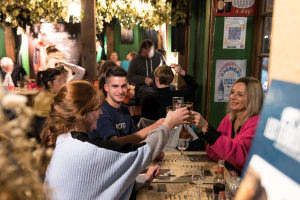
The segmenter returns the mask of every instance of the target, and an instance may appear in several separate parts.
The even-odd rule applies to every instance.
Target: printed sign
[[[253,16],[255,15],[256,1],[254,0],[215,0],[215,15],[218,16],[236,16],[234,17],[242,16],[244,17]]]
[[[247,22],[247,18],[245,17],[227,17],[225,18],[224,29],[223,48],[226,49],[245,49],[246,32]]]
[[[217,60],[216,63],[215,87],[214,100],[216,102],[226,102],[229,100],[230,92],[232,86],[235,82],[238,79],[246,76],[246,60]]]

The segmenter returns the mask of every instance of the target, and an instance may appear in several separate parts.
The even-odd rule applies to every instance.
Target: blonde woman
[[[220,159],[227,161],[227,166],[235,168],[238,173],[242,170],[251,146],[259,119],[259,115],[263,104],[263,93],[260,81],[252,77],[243,77],[236,81],[232,88],[227,109],[228,114],[222,120],[217,130],[210,126],[208,122],[198,112],[193,112],[194,116],[194,124],[202,130],[208,143],[206,151],[209,156],[216,161]]]

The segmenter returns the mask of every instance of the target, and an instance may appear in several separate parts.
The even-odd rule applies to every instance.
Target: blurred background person
[[[49,68],[53,68],[57,67],[63,68],[64,78],[65,76],[66,82],[68,82],[74,80],[82,80],[86,70],[82,67],[68,62],[65,60],[65,55],[59,50],[54,46],[50,46],[45,50],[47,51],[47,55],[46,64],[44,67],[42,66],[39,68],[45,70]]]
[[[103,45],[103,41],[101,40],[96,40],[96,51],[97,55],[96,59],[96,63],[98,63],[106,59],[105,51],[104,50]]]
[[[113,51],[110,56],[110,61],[112,61],[118,66],[120,66],[121,62],[121,61],[118,60],[118,56],[117,52]]]
[[[129,51],[126,57],[126,58],[127,59],[122,61],[120,66],[123,68],[124,68],[127,72],[130,64],[130,61],[135,57],[137,53],[134,51]]]
[[[163,56],[159,53],[154,51],[155,46],[154,45],[154,44],[151,40],[147,39],[141,43],[139,51],[137,55],[131,60],[128,72],[128,79],[130,83],[134,83],[136,87],[136,101],[138,105],[142,97],[146,94],[150,92],[153,92],[153,88],[155,87],[154,81],[154,77],[153,73],[156,68],[161,65],[165,64]]]
[[[29,83],[31,83],[31,81],[28,77],[26,73],[26,72],[22,66],[18,66],[14,64],[11,58],[7,57],[3,57],[0,62],[1,68],[0,70],[1,76],[3,82],[3,86],[12,86],[17,87],[18,85],[18,81],[22,81],[24,80],[28,82]]]
[[[33,109],[35,114],[34,135],[38,141],[40,141],[40,137],[39,136],[43,125],[46,119],[49,115],[51,110],[51,106],[53,102],[53,99],[56,94],[61,87],[66,83],[63,73],[59,69],[53,68],[48,68],[47,70],[43,71],[39,71],[37,75],[37,84],[42,87],[42,89],[35,98],[34,103]]]
[[[34,48],[33,63],[35,74],[37,74],[41,66],[45,66],[46,65],[46,61],[47,55],[46,48],[50,46],[54,46],[49,40],[48,35],[45,33],[43,33],[39,35],[39,39]]]

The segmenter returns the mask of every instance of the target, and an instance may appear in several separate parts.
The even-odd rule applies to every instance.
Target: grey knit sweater
[[[85,133],[74,132],[61,135],[57,138],[56,146],[46,173],[46,177],[45,182],[50,191],[51,198],[55,200],[98,199],[103,199],[107,200],[112,199],[129,199],[137,176],[157,155],[161,152],[169,137],[169,130],[164,126],[161,127],[151,132],[144,143],[136,145],[128,144],[122,145],[112,141],[98,139],[90,140]]]

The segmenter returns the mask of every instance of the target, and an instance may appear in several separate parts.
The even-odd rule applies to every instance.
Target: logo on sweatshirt
[[[116,129],[119,130],[126,129],[126,123],[118,123],[120,124],[116,124]]]

